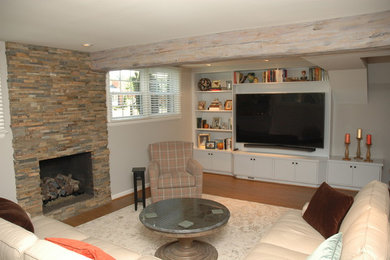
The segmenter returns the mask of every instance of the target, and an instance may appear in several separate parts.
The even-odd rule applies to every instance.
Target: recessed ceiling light
[[[90,47],[94,45],[90,43],[85,43],[81,45],[85,47]]]
[[[265,62],[269,62],[269,60],[268,59],[264,59]]]
[[[213,66],[210,64],[206,64],[206,66]]]

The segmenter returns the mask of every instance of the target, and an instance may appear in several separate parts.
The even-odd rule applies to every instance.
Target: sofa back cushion
[[[341,224],[340,229],[341,232],[345,233],[346,231],[354,221],[360,217],[363,213],[372,208],[375,208],[380,211],[387,215],[389,214],[389,208],[390,204],[388,188],[386,184],[375,180],[371,182],[362,188],[354,198],[354,202],[345,217]]]
[[[352,259],[356,260],[375,259],[387,259],[388,232],[389,228],[388,217],[377,209],[373,208],[364,213],[352,223],[348,230],[344,233],[343,238],[342,259]]]
[[[0,259],[23,259],[24,251],[31,247],[38,239],[33,233],[21,227],[1,218],[0,219]]]
[[[360,190],[358,194],[355,197],[354,203],[345,217],[341,225],[340,230],[343,234],[343,240],[342,259],[386,259],[387,255],[387,247],[389,236],[389,221],[388,223],[390,201],[387,185],[378,181],[372,181]]]

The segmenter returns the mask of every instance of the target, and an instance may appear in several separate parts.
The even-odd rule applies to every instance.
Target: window
[[[110,71],[108,74],[108,93],[109,121],[113,122],[125,119],[136,119],[162,117],[175,116],[180,115],[180,96],[179,71],[174,69],[160,68],[153,68],[151,69],[129,70],[124,70]]]

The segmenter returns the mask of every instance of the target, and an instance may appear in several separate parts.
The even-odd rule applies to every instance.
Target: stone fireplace
[[[18,203],[25,209],[33,215],[46,214],[61,220],[78,214],[84,211],[104,204],[111,200],[109,170],[109,157],[107,133],[105,81],[105,72],[91,70],[88,53],[8,42],[6,48],[8,71],[8,82],[11,118],[11,127],[13,135],[14,161],[17,195]],[[48,211],[42,206],[41,175],[42,167],[49,159],[66,157],[85,153],[89,153],[91,182],[86,189],[88,198],[78,199],[69,204],[65,203],[59,207],[52,208]],[[73,174],[64,171],[64,175]]]

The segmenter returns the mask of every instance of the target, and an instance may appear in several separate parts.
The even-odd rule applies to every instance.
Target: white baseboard
[[[134,189],[132,188],[115,194],[111,194],[111,199],[113,200],[130,194],[134,193]],[[137,188],[138,191],[141,190],[142,186],[141,185],[137,186]],[[145,188],[147,188],[151,186],[149,185],[151,184],[147,183],[145,184]]]

